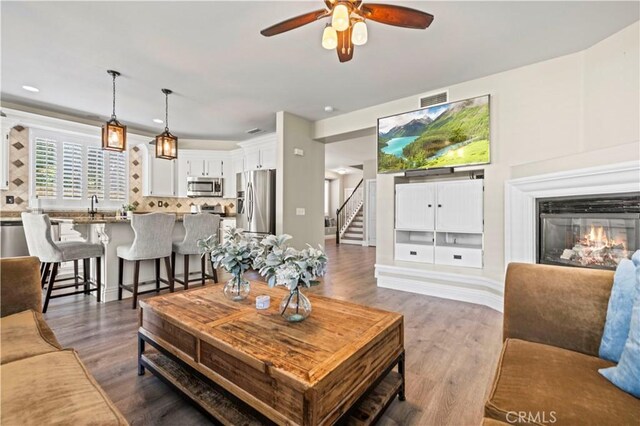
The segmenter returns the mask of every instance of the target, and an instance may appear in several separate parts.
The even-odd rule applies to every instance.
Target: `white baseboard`
[[[500,281],[477,275],[467,275],[447,272],[423,270],[385,265],[376,265],[375,268],[378,287],[386,288],[454,300],[483,305],[503,313],[503,285]]]

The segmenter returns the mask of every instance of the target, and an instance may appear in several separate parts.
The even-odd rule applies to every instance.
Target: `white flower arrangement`
[[[317,278],[326,275],[328,258],[322,248],[316,249],[310,246],[303,250],[299,250],[286,246],[286,242],[293,237],[287,234],[277,235],[271,235],[264,238],[260,243],[255,245],[252,253],[253,259],[253,268],[266,278],[269,286],[284,285],[293,293],[301,285],[309,287],[319,284]]]
[[[215,268],[223,267],[226,271],[230,273],[235,277],[241,277],[247,270],[251,268],[253,262],[252,253],[255,245],[253,241],[245,237],[241,230],[231,228],[226,231],[225,243],[219,244],[216,234],[197,242],[201,255],[210,254],[212,263]]]

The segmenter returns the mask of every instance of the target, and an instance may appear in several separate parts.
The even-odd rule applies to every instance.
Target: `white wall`
[[[485,176],[485,274],[501,279],[504,268],[504,235],[503,195],[505,181],[511,178],[585,167],[595,163],[612,163],[640,159],[639,58],[639,24],[638,22],[584,51],[562,57],[436,90],[448,89],[450,100],[458,100],[486,94],[491,94],[491,164],[484,166]],[[334,140],[342,134],[346,135],[375,127],[377,118],[419,108],[420,94],[316,122],[314,137],[320,140]],[[394,212],[390,207],[394,202],[394,177],[390,175],[378,175],[377,184],[378,197],[377,210],[377,264],[393,265],[393,238]]]
[[[286,233],[292,235],[291,245],[297,248],[305,248],[307,243],[313,246],[324,245],[324,144],[312,140],[313,124],[307,120],[286,112],[278,112],[276,117],[277,139],[277,167],[278,173],[276,179],[276,230],[277,234]],[[304,152],[304,156],[293,155],[296,148],[301,148]],[[296,215],[296,208],[305,208],[305,215]]]

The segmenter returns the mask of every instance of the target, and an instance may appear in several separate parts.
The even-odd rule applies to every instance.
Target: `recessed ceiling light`
[[[339,169],[337,170],[338,174],[343,175],[347,173],[347,170],[345,169]]]
[[[324,109],[325,112],[329,113],[334,111],[334,107],[333,107],[329,105],[327,106],[325,106]]]
[[[27,91],[32,92],[38,92],[41,91],[37,88],[32,86],[27,85],[23,85],[22,88]]]
[[[165,122],[161,119],[155,118],[154,117],[153,122],[160,124],[164,123]]]

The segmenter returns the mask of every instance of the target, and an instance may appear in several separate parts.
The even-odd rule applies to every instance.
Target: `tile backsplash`
[[[148,212],[157,211],[189,213],[192,205],[212,205],[221,204],[225,209],[226,213],[231,214],[235,212],[235,200],[218,198],[190,198],[168,197],[146,197],[142,195],[142,153],[140,149],[134,146],[129,148],[129,203],[136,206],[136,212]],[[3,212],[18,212],[27,211],[29,206],[29,129],[21,126],[16,126],[11,131],[9,137],[9,189],[0,191],[1,196],[0,205]],[[14,204],[6,204],[6,196],[14,196]]]
[[[16,126],[9,132],[8,150],[9,156],[8,179],[8,189],[0,191],[1,197],[0,207],[2,211],[13,212],[19,212],[26,211],[28,207],[29,187],[29,129],[21,126]],[[6,200],[8,196],[13,196],[14,204],[7,204]]]

